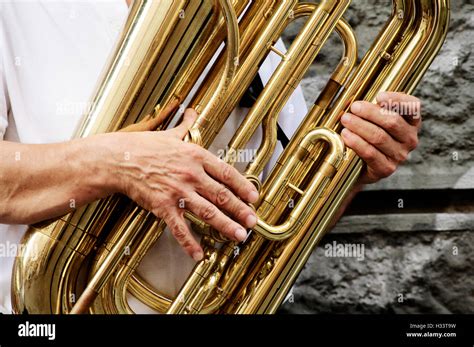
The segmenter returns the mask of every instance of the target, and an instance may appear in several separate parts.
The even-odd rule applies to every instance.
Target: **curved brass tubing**
[[[299,193],[303,196],[295,206],[285,222],[279,225],[271,225],[267,223],[259,216],[258,222],[256,226],[253,230],[263,237],[271,241],[282,241],[289,238],[298,230],[297,226],[303,223],[306,218],[309,210],[311,210],[325,192],[325,190],[334,176],[344,156],[345,146],[341,136],[331,129],[325,128],[319,128],[309,132],[303,139],[298,149],[285,169],[290,173],[297,164],[303,161],[307,158],[312,146],[319,142],[325,141],[329,146],[324,162],[312,179],[307,190]]]
[[[290,47],[274,73],[254,105],[245,118],[229,143],[229,154],[245,147],[249,140],[270,110],[271,108],[275,113],[279,113],[311,64],[319,52],[323,44],[327,39],[349,4],[349,0],[337,1],[339,2],[326,1],[322,1],[310,17],[300,33]],[[226,161],[232,163],[233,159],[227,155]]]
[[[216,108],[220,106],[237,71],[239,63],[240,38],[238,21],[231,0],[218,0],[227,26],[227,32],[226,55],[224,70],[222,74],[216,89],[195,122],[198,124],[214,113]],[[197,127],[192,127],[189,132],[189,137],[187,137],[187,141],[199,144],[203,144],[201,133]]]
[[[128,283],[127,290],[134,296],[139,300],[144,303],[152,309],[158,312],[166,312],[172,304],[172,298],[171,298],[159,293],[157,293],[155,288],[141,277],[134,273],[130,279]]]
[[[342,40],[344,49],[342,57],[336,68],[333,72],[326,86],[321,92],[316,102],[319,113],[317,116],[313,114],[308,119],[320,118],[340,90],[343,85],[350,75],[357,62],[357,41],[354,33],[352,29],[345,19],[341,18],[338,22],[335,29],[336,32]],[[277,142],[277,124],[279,112],[272,107],[262,122],[263,135],[261,144],[254,159],[248,166],[244,175],[257,177],[263,170],[273,153]],[[294,13],[293,20],[309,15],[315,11],[318,5],[311,3],[299,3]]]
[[[343,85],[350,75],[350,73],[357,62],[357,57],[358,53],[357,46],[357,39],[350,25],[344,18],[340,18],[336,25],[335,30],[342,40],[344,52],[343,51],[342,59],[331,75],[330,79],[336,82],[340,85]],[[301,2],[295,9],[293,15],[295,19],[307,16],[314,12],[319,5],[315,3]]]
[[[247,56],[239,62],[239,66],[235,78],[228,91],[227,97],[215,110],[213,114],[208,117],[201,115],[193,126],[193,128],[198,128],[203,139],[203,147],[208,148],[214,140],[216,135],[222,128],[228,116],[238,104],[242,97],[257,74],[259,69],[259,63],[267,54],[271,46],[278,38],[283,30],[285,22],[290,10],[296,5],[297,0],[278,0],[266,15],[268,17],[268,21],[258,37],[254,41],[251,49],[249,49]],[[192,103],[195,104],[202,104],[199,100]],[[250,27],[249,30],[254,30]]]

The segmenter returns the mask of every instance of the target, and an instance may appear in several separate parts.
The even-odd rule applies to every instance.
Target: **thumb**
[[[184,114],[184,115],[183,119],[179,125],[174,128],[169,130],[172,134],[181,139],[183,139],[186,135],[195,122],[198,116],[197,112],[195,110],[191,109],[187,109]]]

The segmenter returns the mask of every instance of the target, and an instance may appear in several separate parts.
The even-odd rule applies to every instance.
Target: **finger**
[[[189,199],[186,205],[186,208],[193,213],[204,222],[210,225],[223,235],[229,238],[240,242],[245,240],[247,236],[247,231],[239,224],[232,220],[218,209],[217,207],[195,192]]]
[[[156,115],[148,115],[144,117],[141,121],[135,124],[130,125],[120,130],[120,132],[134,132],[149,131],[153,131],[157,129],[162,123],[179,105],[179,100],[175,99]]]
[[[407,139],[407,137],[413,129],[409,129],[412,127],[397,113],[392,111],[382,109],[379,105],[376,105],[366,101],[358,101],[352,104],[351,109],[352,113],[377,125],[383,129],[399,142],[404,143]]]
[[[172,234],[177,241],[187,254],[192,257],[196,261],[200,261],[203,257],[203,252],[202,248],[196,240],[192,234],[183,216],[183,212],[174,211],[169,213],[164,219]]]
[[[375,179],[382,177],[387,177],[393,173],[396,169],[396,165],[386,157],[383,153],[379,151],[372,145],[367,142],[358,135],[346,128],[342,130],[341,135],[346,145],[354,150],[359,157],[367,164],[369,173],[373,175]]]
[[[172,129],[168,130],[171,133],[175,136],[181,139],[183,139],[187,134],[190,128],[192,127],[198,116],[196,111],[192,109],[187,109],[184,114],[183,120],[182,121],[179,125]]]
[[[147,125],[149,128],[149,130],[155,130],[162,124],[164,120],[168,118],[170,114],[176,110],[179,105],[179,99],[175,98],[163,109],[159,110],[159,104],[152,117],[151,115],[149,121],[147,121]]]
[[[253,228],[257,222],[257,218],[255,212],[246,204],[232,193],[228,188],[212,179],[206,175],[202,175],[204,176],[201,180],[202,183],[200,187],[197,187],[197,192],[211,202],[220,209],[226,211],[237,221],[248,228]]]
[[[178,108],[180,103],[178,98],[175,98],[169,102],[167,106],[158,112],[154,118],[161,122],[160,123],[165,119],[173,112]]]
[[[211,177],[229,187],[239,197],[247,202],[253,203],[257,202],[259,196],[258,192],[253,184],[243,176],[233,166],[229,165],[209,152],[206,151],[202,153],[203,157],[203,166],[205,170]]]
[[[377,101],[380,106],[385,109],[394,111],[400,115],[411,125],[419,127],[421,123],[421,101],[416,97],[404,93],[398,92],[382,92],[377,95]]]
[[[154,130],[150,128],[149,123],[151,116],[147,115],[143,120],[139,122],[128,126],[119,130],[119,132],[136,132],[149,131]]]
[[[408,150],[399,142],[395,140],[384,130],[378,126],[357,116],[347,113],[342,116],[341,121],[344,126],[345,127],[355,134],[359,136],[367,142],[375,147],[380,151],[397,162],[402,162],[406,160],[408,155]]]

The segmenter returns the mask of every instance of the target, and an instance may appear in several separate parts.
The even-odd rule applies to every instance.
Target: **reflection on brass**
[[[261,124],[264,135],[255,157],[243,173],[260,191],[262,198],[254,205],[260,221],[243,244],[228,240],[190,213],[185,215],[202,235],[204,259],[197,263],[175,299],[163,295],[135,272],[143,257],[158,239],[167,225],[123,196],[113,196],[82,207],[60,219],[31,226],[24,237],[21,252],[15,263],[12,289],[14,310],[18,313],[133,313],[126,299],[127,291],[154,310],[165,313],[272,313],[277,310],[315,246],[328,229],[341,204],[358,178],[363,165],[352,150],[345,148],[340,136],[340,118],[354,100],[374,101],[379,91],[412,92],[442,45],[449,23],[449,0],[393,0],[393,12],[385,27],[357,66],[357,42],[352,30],[342,17],[351,0],[322,0],[319,5],[291,0],[192,0],[135,0],[121,39],[93,99],[93,107],[76,133],[78,137],[114,131],[138,122],[153,114],[158,104],[165,108],[172,103],[183,102],[222,43],[226,43],[190,104],[198,110],[199,116],[186,139],[207,148],[213,141],[253,80],[263,59],[272,51],[282,56],[281,63],[229,142],[227,153],[236,153],[244,148]],[[337,32],[345,46],[342,59],[265,181],[261,182],[259,177],[274,151],[277,139],[277,116],[333,31]],[[289,23],[303,16],[306,21],[286,54],[275,49],[274,44]],[[232,165],[236,156],[228,155],[225,160]],[[172,115],[163,121],[163,128],[171,123]],[[179,16],[183,9],[187,16]]]

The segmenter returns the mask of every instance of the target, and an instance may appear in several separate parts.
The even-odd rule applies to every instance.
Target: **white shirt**
[[[0,139],[25,143],[49,143],[69,140],[88,106],[97,81],[125,21],[128,11],[125,0],[93,1],[4,1],[0,4]],[[194,264],[193,260],[187,257],[169,233],[165,233],[140,265],[139,272],[151,283],[170,295],[176,294]],[[0,312],[11,312],[10,292],[12,267],[17,246],[27,226],[0,225]],[[283,110],[279,123],[287,135],[291,136],[306,111],[304,99],[299,87]],[[223,139],[229,138],[238,126],[245,111],[239,108],[228,120],[222,133],[214,144],[214,148],[224,148]],[[271,73],[279,62],[277,55],[271,55],[262,66],[260,73],[264,84],[268,81]],[[131,300],[132,307],[138,311],[147,312],[146,308]],[[252,142],[254,147],[260,139],[257,133]],[[279,143],[277,152],[282,151]]]

